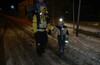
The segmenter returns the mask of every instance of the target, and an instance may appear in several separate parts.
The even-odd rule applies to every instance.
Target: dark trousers
[[[47,46],[48,39],[46,31],[42,32],[39,32],[39,31],[35,34],[36,46],[36,51],[38,55],[43,55],[41,54],[45,51],[45,47]]]
[[[63,35],[58,35],[58,51],[62,57],[63,55],[64,57],[64,53],[65,41],[65,35],[61,36]]]

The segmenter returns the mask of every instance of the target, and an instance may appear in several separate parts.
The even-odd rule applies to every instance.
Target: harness
[[[66,28],[66,26],[64,24],[62,27],[57,25],[56,27],[60,30],[60,34],[62,34],[62,28]]]
[[[58,38],[64,40],[66,36],[66,33],[68,36],[68,30],[65,30],[65,28],[67,28],[64,24],[61,28],[61,26],[55,26],[58,28],[60,35],[59,33]]]

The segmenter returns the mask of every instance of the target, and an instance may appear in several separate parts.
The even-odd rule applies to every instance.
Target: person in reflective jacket
[[[33,19],[32,23],[33,21],[32,28],[35,35],[36,45],[36,51],[39,56],[43,56],[41,55],[45,52],[45,48],[48,42],[48,38],[47,34],[50,29],[50,21],[49,23],[50,18],[48,14],[46,13],[47,9],[45,6],[40,6],[40,11],[35,13],[33,17]]]
[[[64,56],[64,52],[65,44],[68,43],[68,37],[69,35],[67,27],[64,25],[64,22],[62,18],[60,18],[57,26],[55,27],[54,28],[52,33],[57,33],[58,43],[58,52],[60,53],[57,53],[61,56],[59,57],[62,57]]]

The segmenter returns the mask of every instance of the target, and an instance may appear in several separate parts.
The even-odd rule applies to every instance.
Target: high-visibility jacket
[[[35,13],[37,14],[34,14],[32,22],[34,22],[32,24],[33,32],[36,33],[39,29],[43,29],[43,30],[47,31],[51,30],[51,24],[49,23],[49,19],[50,20],[48,15],[45,15],[41,16],[39,13]],[[44,16],[44,20],[43,17],[43,16]]]

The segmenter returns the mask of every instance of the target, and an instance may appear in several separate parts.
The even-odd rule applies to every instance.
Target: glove
[[[48,34],[51,35],[51,30],[50,31],[49,29]]]

